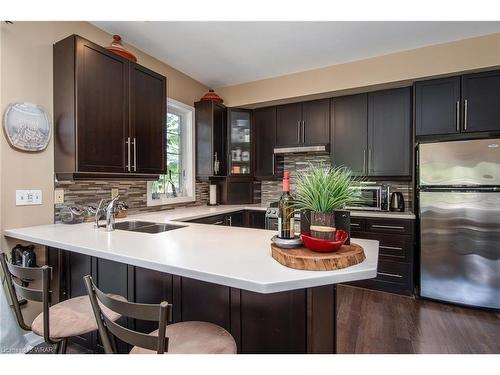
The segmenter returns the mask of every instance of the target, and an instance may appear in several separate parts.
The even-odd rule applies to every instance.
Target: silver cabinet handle
[[[381,248],[389,250],[396,250],[403,251],[403,248],[399,247],[385,246],[380,245],[379,248]]]
[[[363,149],[363,172],[367,170],[366,157],[366,149]]]
[[[371,161],[372,157],[372,152],[371,148],[368,148],[368,172],[371,172],[372,170],[371,164],[373,163]]]
[[[355,226],[353,227],[358,227],[361,225],[357,223],[350,223],[350,226],[352,227]],[[379,247],[381,247],[380,245]]]
[[[300,144],[300,132],[301,134],[300,127],[300,121],[298,121],[297,124],[297,143]]]
[[[136,139],[134,136],[133,140],[134,152],[134,163],[133,167],[134,171],[137,171],[137,151],[136,153],[137,149]]]
[[[403,276],[398,274],[388,273],[381,272],[377,272],[377,275],[388,276],[390,277],[403,278]]]
[[[374,225],[370,225],[374,228],[391,229],[403,230],[406,228],[402,226],[380,225],[374,224],[373,224]]]
[[[466,98],[464,101],[464,130],[467,130],[467,119],[468,115],[467,117],[468,107],[468,101]]]
[[[275,173],[275,156],[273,153],[272,160],[272,174],[274,177]]]
[[[232,226],[232,216],[229,216],[228,218],[229,226]]]
[[[130,137],[127,137],[127,142],[126,140],[127,148],[127,169],[129,173],[131,170],[131,151],[130,146],[131,148],[131,142]]]
[[[218,221],[214,223],[212,224],[214,225],[223,225],[224,223],[224,221]]]
[[[305,121],[302,121],[302,143],[305,144]]]
[[[459,132],[460,130],[460,101],[457,101],[456,104],[456,131]]]

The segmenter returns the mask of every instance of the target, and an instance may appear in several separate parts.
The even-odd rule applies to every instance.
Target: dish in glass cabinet
[[[49,142],[51,132],[49,118],[47,113],[42,107],[35,104],[24,102],[18,102],[9,104],[4,116],[4,129],[8,140],[11,146],[20,150],[33,152],[45,150]]]

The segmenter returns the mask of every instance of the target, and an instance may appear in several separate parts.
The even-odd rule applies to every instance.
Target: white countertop
[[[270,293],[366,279],[375,277],[378,257],[378,241],[357,239],[352,239],[365,249],[366,259],[362,263],[345,269],[334,271],[304,271],[291,269],[281,265],[271,257],[270,239],[276,232],[267,230],[189,223],[179,223],[186,227],[161,233],[151,234],[119,230],[107,232],[102,228],[98,230],[93,228],[93,222],[72,225],[62,224],[53,224],[4,230],[5,236],[88,255],[164,272],[214,283],[261,293]],[[247,205],[245,206],[224,206],[208,207],[204,206],[162,211],[137,215],[116,221],[141,220],[156,222],[165,222],[187,220],[245,209],[258,210],[265,210],[265,207]]]
[[[172,209],[131,216],[132,217],[160,216],[163,220],[187,221],[215,215],[224,214],[244,210],[262,211],[265,212],[268,206],[259,204],[251,204],[249,205],[230,205],[208,206],[206,205]],[[401,212],[379,211],[373,211],[351,210],[351,217],[355,217],[399,219],[415,219],[415,215],[409,211]]]

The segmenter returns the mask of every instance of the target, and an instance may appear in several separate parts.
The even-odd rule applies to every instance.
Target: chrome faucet
[[[101,200],[95,214],[95,223],[94,227],[97,229],[103,227],[105,227],[107,232],[114,231],[115,218],[114,217],[114,204],[119,197],[120,196],[117,196],[111,200],[108,204],[106,208],[106,223],[105,225],[101,225],[99,224],[101,213],[101,209],[106,199],[101,199]]]

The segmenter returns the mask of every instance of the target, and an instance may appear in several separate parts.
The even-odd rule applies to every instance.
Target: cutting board
[[[273,244],[271,245],[272,253],[272,257],[281,264],[287,267],[301,270],[322,271],[327,271],[336,270],[352,266],[361,263],[366,257],[363,249],[359,244],[351,243],[352,244],[342,246],[337,252],[327,253],[314,252],[304,247],[293,249],[281,249]]]

